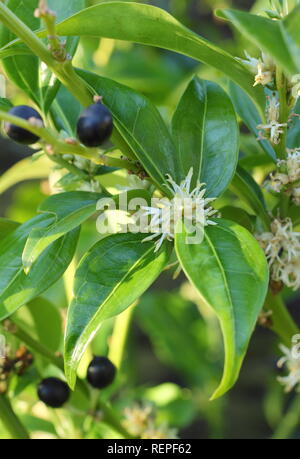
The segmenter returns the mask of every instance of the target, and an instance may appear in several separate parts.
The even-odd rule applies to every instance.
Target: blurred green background
[[[182,275],[174,282],[169,274],[164,274],[143,298],[135,311],[129,335],[121,377],[123,384],[115,402],[122,407],[134,400],[145,399],[153,401],[158,408],[159,418],[178,428],[180,438],[258,438],[300,436],[299,426],[298,397],[286,396],[276,380],[277,374],[278,344],[276,339],[267,329],[257,328],[255,332],[238,382],[228,395],[214,402],[207,401],[221,376],[223,354],[221,336],[215,317],[201,303]],[[86,68],[130,86],[146,95],[158,106],[167,121],[173,111],[180,95],[194,72],[204,78],[217,81],[226,86],[226,81],[222,74],[183,56],[163,50],[106,39],[82,39],[75,58],[76,66]],[[230,0],[156,0],[140,2],[158,6],[168,11],[188,27],[237,56],[242,57],[244,48],[257,57],[257,50],[250,48],[243,38],[231,30],[227,24],[216,19],[212,13],[215,8],[232,7],[257,11],[268,6],[268,1]],[[21,182],[17,184],[5,172],[14,164],[33,152],[1,137],[0,142],[1,159],[0,196],[1,215],[23,223],[36,213],[36,208],[48,193],[46,180],[24,180],[25,172],[21,169],[13,176]],[[34,429],[34,389],[27,388],[20,390],[20,411]],[[59,313],[58,318],[63,315],[67,303],[62,283],[51,288],[45,296]],[[106,354],[112,325],[110,321],[95,339],[92,351]],[[95,221],[84,226],[80,252],[84,251],[95,239]],[[25,96],[8,82],[7,97],[15,104],[28,102]],[[298,298],[290,298],[290,307],[296,318],[300,319]],[[261,169],[253,171],[258,181],[262,181],[269,165],[265,164]],[[55,351],[61,347],[61,325],[58,319],[57,343],[51,343]],[[241,125],[244,143],[249,140],[247,130]],[[25,323],[28,319],[25,313],[19,313],[19,319]],[[232,196],[224,197],[224,203],[230,204]],[[90,4],[101,2],[89,0]],[[33,381],[39,375],[32,375]],[[40,339],[48,339],[42,334]]]

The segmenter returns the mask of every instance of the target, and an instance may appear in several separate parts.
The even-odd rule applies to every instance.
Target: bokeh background
[[[131,400],[144,399],[150,400],[157,405],[160,419],[179,429],[180,438],[270,438],[299,437],[300,396],[286,395],[276,380],[278,373],[276,362],[279,356],[277,339],[265,328],[260,327],[256,329],[238,382],[228,395],[214,402],[207,401],[221,375],[223,354],[220,332],[214,315],[202,305],[182,274],[175,282],[169,274],[164,274],[141,300],[133,315],[123,367],[123,386],[115,402],[121,406],[128,404]],[[76,65],[87,68],[134,88],[149,97],[159,108],[167,120],[177,104],[178,98],[192,75],[196,73],[203,78],[212,79],[226,86],[223,75],[208,67],[183,56],[163,50],[106,39],[82,39],[76,55]],[[227,24],[216,19],[213,14],[214,8],[229,7],[257,11],[267,6],[268,1],[232,0],[157,0],[141,2],[158,6],[168,11],[188,27],[237,56],[242,57],[244,48],[257,56],[257,52],[240,36],[232,31]],[[46,172],[42,170],[38,179],[30,179],[30,171],[20,169],[14,174],[7,171],[21,159],[32,154],[32,150],[21,147],[2,137],[0,141],[0,210],[2,216],[21,222],[25,221],[35,215],[37,207],[47,194]],[[64,314],[67,302],[62,283],[58,283],[44,297],[52,303],[60,316]],[[29,388],[20,395],[20,409],[27,421],[34,423],[34,390]],[[92,351],[106,354],[113,323],[108,322],[94,341]],[[80,251],[84,251],[96,239],[94,221],[84,228]],[[28,102],[25,96],[7,81],[7,97],[15,104]],[[299,299],[288,292],[290,310],[300,322]],[[265,162],[261,167],[252,171],[258,181],[262,182],[270,166]],[[241,125],[243,144],[253,144],[245,127]],[[54,337],[50,344],[53,348],[61,346],[60,337],[55,342]],[[231,203],[234,197],[226,194],[225,203]],[[18,319],[25,321],[29,320],[24,313]]]

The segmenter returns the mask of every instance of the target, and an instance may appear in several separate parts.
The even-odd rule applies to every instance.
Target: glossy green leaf
[[[243,208],[228,205],[226,206],[225,206],[220,209],[220,213],[223,219],[230,220],[235,222],[247,229],[251,232],[253,232],[254,228],[254,220],[253,216],[251,217]]]
[[[62,85],[61,85],[56,97],[51,106],[50,112],[53,120],[58,131],[64,130],[70,137],[76,136],[76,128],[77,122],[81,112],[82,108],[80,104],[74,96]]]
[[[32,54],[22,55],[17,54],[3,60],[3,67],[9,79],[11,80],[20,88],[35,102],[39,105],[40,104],[39,81],[39,59]],[[22,0],[8,0],[7,5],[25,24],[33,30],[40,28],[40,20],[34,17],[34,11],[38,4],[38,0],[26,0],[26,3]],[[0,46],[2,47],[15,38],[14,34],[2,25],[0,33]]]
[[[15,164],[4,173],[0,177],[0,193],[2,193],[14,185],[25,180],[39,179],[48,178],[51,168],[53,164],[45,154],[39,158],[33,161],[31,157],[25,158],[21,160]]]
[[[236,173],[231,183],[230,188],[242,201],[246,202],[258,217],[261,218],[267,229],[270,221],[269,217],[266,209],[262,192],[258,185],[252,177],[246,170],[239,166],[236,171]]]
[[[234,174],[238,158],[239,136],[238,127],[235,112],[230,99],[221,87],[215,83],[198,79],[196,76],[189,84],[178,105],[172,120],[173,134],[178,150],[178,167],[181,172],[181,179],[185,178],[190,168],[193,167],[193,187],[199,181],[206,184],[207,195],[215,197],[220,195],[228,186]]]
[[[199,244],[186,244],[187,233],[183,230],[176,234],[175,243],[176,251],[181,264],[188,278],[198,291],[205,302],[215,311],[220,322],[224,340],[225,354],[224,372],[221,383],[214,393],[212,399],[219,397],[229,390],[236,382],[248,345],[249,341],[265,299],[268,287],[269,278],[267,261],[263,252],[258,243],[246,229],[233,222],[218,218],[216,226],[208,226],[205,231],[204,240]]]
[[[16,222],[5,218],[0,217],[0,240],[4,239],[7,235],[14,231],[19,225],[20,224]]]
[[[246,93],[238,86],[234,83],[230,81],[229,89],[231,98],[234,105],[236,111],[250,131],[252,132],[256,139],[259,137],[259,132],[257,128],[258,124],[263,124],[261,117],[256,107],[252,101]],[[272,146],[268,140],[260,140],[259,144],[264,150],[272,159],[274,162],[276,159],[276,154]]]
[[[300,43],[298,37],[296,42],[293,38],[297,35],[299,37],[299,33],[296,29],[295,25],[297,20],[299,20],[299,13],[295,16],[296,20],[294,18],[294,11],[290,13],[290,18],[285,21],[279,21],[241,11],[230,9],[225,9],[216,11],[217,16],[228,20],[248,39],[259,48],[267,53],[290,74],[298,73],[300,70],[300,63],[299,58],[300,48],[296,45]]]
[[[73,191],[53,195],[46,199],[39,208],[39,212],[49,214],[53,214],[55,221],[46,228],[34,228],[30,233],[25,245],[22,257],[24,269],[28,272],[41,253],[52,243],[70,231],[77,227],[95,213],[98,200],[104,197],[104,194],[81,191]]]
[[[163,48],[184,54],[220,70],[242,87],[262,110],[264,106],[263,92],[261,88],[252,88],[252,75],[243,65],[227,52],[206,40],[185,27],[173,17],[163,10],[152,6],[133,2],[123,2],[117,1],[98,4],[83,10],[59,24],[57,30],[62,35],[97,36],[129,41]]]
[[[74,386],[76,378],[76,369],[87,346],[99,328],[102,322],[120,313],[133,303],[154,281],[159,275],[169,259],[171,248],[169,244],[164,244],[158,252],[154,253],[154,243],[141,241],[145,238],[144,234],[123,233],[109,236],[101,240],[92,247],[80,262],[75,275],[74,298],[69,308],[65,344],[65,370],[70,387]]]
[[[78,240],[79,230],[77,229],[54,242],[41,256],[33,266],[29,274],[25,274],[22,263],[22,254],[26,240],[30,232],[33,228],[46,227],[52,223],[54,219],[50,214],[43,214],[32,219],[20,226],[0,242],[0,321],[9,316],[21,306],[35,298],[47,289],[58,280],[66,269],[73,257]]]
[[[106,78],[101,77],[95,74],[82,71],[79,71],[80,76],[85,79],[94,90],[103,97],[103,101],[113,114],[115,127],[126,143],[133,151],[148,173],[155,181],[159,189],[166,180],[165,174],[169,174],[177,181],[177,169],[175,160],[176,156],[176,148],[169,132],[159,112],[156,108],[148,99],[129,88]],[[166,187],[162,188],[166,192]]]

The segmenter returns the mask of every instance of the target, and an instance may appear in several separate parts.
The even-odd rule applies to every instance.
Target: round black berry
[[[57,378],[53,377],[48,377],[50,378],[43,379],[38,386],[38,390],[37,391],[39,399],[45,403],[46,405],[54,408],[58,408],[62,406],[69,398],[70,392],[68,385],[63,381]]]
[[[98,103],[93,104],[83,111],[77,123],[77,133],[78,137],[82,144],[88,147],[98,147],[109,138],[112,132],[113,127],[113,123],[112,116],[110,112],[101,102],[96,102]]]
[[[7,135],[13,140],[19,143],[28,145],[36,143],[40,138],[31,132],[16,125],[6,122],[4,128]],[[34,118],[40,121],[43,121],[40,115],[36,110],[31,107],[24,105],[20,105],[12,108],[8,113],[26,120],[29,120],[30,118]]]
[[[88,367],[87,374],[87,378],[89,383],[95,388],[102,389],[110,385],[113,381],[116,373],[116,369],[112,362],[106,357],[96,356],[91,362]]]

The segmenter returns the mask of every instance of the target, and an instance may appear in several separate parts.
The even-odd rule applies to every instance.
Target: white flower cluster
[[[289,392],[300,383],[300,355],[294,355],[293,348],[289,349],[289,348],[281,344],[280,348],[284,355],[280,359],[277,364],[280,369],[285,365],[289,372],[287,376],[281,376],[277,378],[280,383],[285,386],[285,392]]]
[[[287,286],[296,291],[300,286],[300,233],[294,232],[291,220],[288,218],[282,221],[276,218],[271,225],[271,232],[266,232],[255,236],[266,255],[270,267],[271,277],[275,282],[282,282]]]
[[[174,439],[178,438],[176,429],[172,429],[165,423],[157,425],[155,418],[155,411],[153,406],[149,404],[141,405],[136,404],[131,407],[127,407],[124,411],[125,418],[123,422],[124,426],[132,436],[143,439]]]
[[[300,95],[300,74],[296,74],[292,76],[290,82],[290,86],[292,98],[296,101]]]
[[[287,185],[291,185],[296,182],[300,180],[300,148],[296,148],[298,149],[288,150],[287,160],[279,160],[277,163],[277,172],[270,174],[270,179],[266,183],[267,187],[276,192],[281,192]],[[292,185],[286,192],[292,196],[293,200],[296,205],[300,205],[300,183],[298,187],[297,184],[293,187]]]
[[[153,206],[146,206],[142,207],[142,217],[150,216],[150,222],[143,231],[153,233],[142,241],[148,241],[160,237],[156,243],[155,251],[159,250],[162,244],[166,240],[173,240],[175,236],[175,232],[178,221],[182,220],[190,222],[194,226],[198,224],[203,227],[209,225],[217,224],[209,218],[215,215],[218,211],[213,209],[209,204],[217,198],[205,198],[206,188],[204,188],[205,184],[199,182],[193,190],[191,190],[191,182],[193,174],[193,168],[191,168],[187,176],[179,186],[169,175],[167,181],[170,183],[173,195],[172,199],[165,198],[161,199]]]
[[[245,50],[244,52],[247,59],[243,59],[237,58],[242,62],[251,70],[251,72],[255,74],[255,79],[253,87],[259,84],[266,85],[274,81],[275,71],[275,65],[272,59],[266,54],[262,52],[261,57],[257,59],[252,57]]]
[[[259,131],[259,140],[268,139],[274,144],[278,144],[280,141],[280,135],[284,132],[283,128],[287,127],[287,123],[279,123],[279,109],[280,105],[276,95],[268,96],[267,99],[266,113],[267,123],[258,125],[257,128]]]

